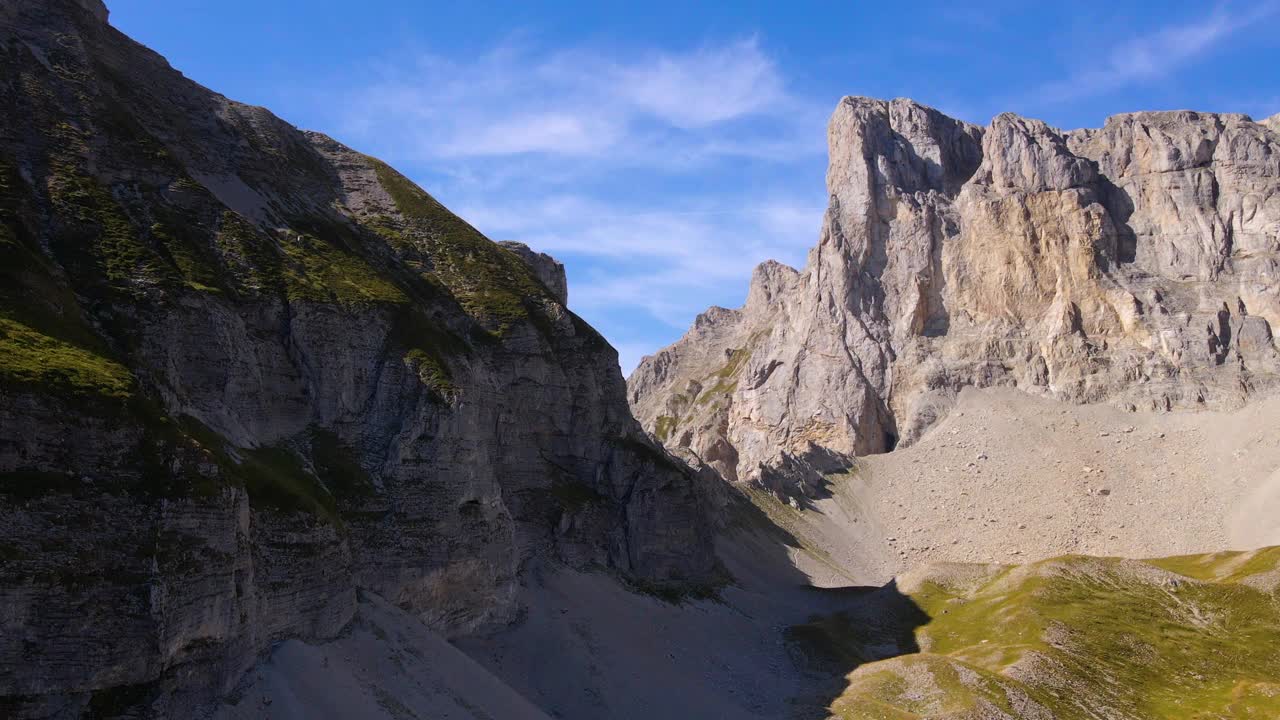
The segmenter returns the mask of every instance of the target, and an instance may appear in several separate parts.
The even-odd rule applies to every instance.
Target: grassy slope
[[[850,674],[847,690],[830,707],[838,718],[1119,718],[1280,718],[1280,547],[1246,553],[1235,552],[1144,561],[1068,556],[1019,567],[1001,566],[950,568],[910,584],[909,595],[931,619],[914,632],[922,652],[863,665]],[[810,630],[841,627],[825,619],[804,627]]]
[[[528,320],[538,323],[542,320],[539,303],[546,300],[548,293],[520,258],[488,239],[390,166],[373,158],[366,158],[384,189],[389,194],[404,222],[382,216],[366,222],[367,226],[394,246],[421,244],[428,252],[433,266],[433,278],[445,287],[469,315],[496,328],[501,333],[518,323]]]

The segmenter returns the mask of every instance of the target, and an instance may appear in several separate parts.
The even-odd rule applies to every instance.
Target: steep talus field
[[[522,613],[521,575],[541,562],[602,570],[638,586],[676,595],[715,586],[722,579],[694,477],[646,438],[629,412],[615,353],[598,334],[564,307],[563,269],[545,256],[492,243],[390,167],[319,134],[299,131],[260,108],[235,103],[184,78],[158,56],[112,29],[98,0],[11,0],[0,5],[0,447],[0,714],[6,717],[109,717],[141,707],[164,717],[186,717],[231,689],[262,652],[283,639],[332,639],[356,617],[358,587],[377,595],[445,637],[502,628]]]
[[[1146,561],[1066,556],[1023,566],[991,565],[936,565],[901,577],[898,586],[930,618],[915,630],[920,652],[862,664],[848,676],[845,690],[831,705],[831,717],[852,720],[928,718],[1029,720],[1271,718],[1280,713],[1280,549],[1184,556]],[[792,628],[792,637],[807,653],[864,655],[865,640],[837,614]]]
[[[1065,554],[1153,557],[1229,549],[1245,550],[1280,542],[1280,436],[1273,430],[1280,421],[1280,399],[1260,399],[1239,410],[1166,413],[1133,413],[1105,404],[1078,405],[1059,402],[1006,388],[961,390],[951,412],[909,447],[857,459],[849,471],[826,475],[807,498],[787,503],[751,483],[743,485],[751,497],[800,542],[793,559],[819,586],[881,584],[926,562],[1019,563]]]

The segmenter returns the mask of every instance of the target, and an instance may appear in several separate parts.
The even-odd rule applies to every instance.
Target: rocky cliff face
[[[319,134],[298,131],[262,109],[238,104],[196,85],[106,24],[106,9],[92,0],[9,0],[0,9],[0,448],[0,716],[19,717],[186,716],[230,687],[263,650],[281,638],[331,638],[351,619],[358,589],[373,591],[450,635],[507,624],[519,613],[521,574],[543,561],[606,569],[644,586],[703,586],[719,577],[698,490],[688,470],[649,442],[629,411],[615,353],[599,335],[564,307],[563,269],[546,256],[493,244],[391,168]]]
[[[858,455],[885,451],[914,438],[946,411],[958,389],[967,386],[1010,386],[1072,402],[1108,401],[1135,410],[1234,406],[1275,383],[1280,365],[1271,329],[1280,318],[1280,141],[1276,117],[1258,124],[1246,116],[1183,112],[1147,112],[1111,117],[1102,129],[1064,132],[1006,113],[982,129],[907,100],[842,99],[830,122],[829,206],[819,240],[802,272],[769,262],[757,269],[743,309],[710,309],[678,343],[643,361],[629,381],[631,404],[646,426],[670,447],[689,450],[733,480],[757,480],[784,492],[811,492],[820,475]]]
[[[535,251],[522,243],[511,241],[501,241],[500,245],[520,257],[531,269],[536,278],[548,289],[556,300],[563,305],[567,305],[568,299],[568,287],[565,269],[561,263],[549,255]]]

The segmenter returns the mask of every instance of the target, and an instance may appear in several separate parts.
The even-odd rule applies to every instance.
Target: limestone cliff
[[[377,593],[448,635],[508,624],[521,610],[520,577],[541,562],[608,570],[642,586],[702,586],[719,577],[699,494],[691,472],[649,441],[629,412],[614,350],[564,305],[563,270],[549,258],[492,243],[390,167],[316,133],[301,132],[260,108],[236,103],[200,87],[106,24],[106,9],[97,0],[8,0],[0,5],[0,522],[0,711],[3,717],[187,717],[234,684],[263,651],[282,638],[332,638],[352,617],[358,588]]]
[[[829,123],[828,207],[819,240],[802,272],[769,262],[757,269],[743,309],[711,308],[679,342],[644,360],[629,380],[630,401],[640,420],[668,446],[692,452],[732,480],[758,480],[782,492],[811,492],[820,475],[860,454],[881,452],[913,439],[945,412],[960,387],[1006,385],[1072,402],[1108,401],[1135,410],[1234,406],[1275,383],[1280,365],[1271,329],[1280,318],[1280,138],[1273,120],[1258,124],[1246,116],[1185,112],[1145,112],[1111,117],[1102,129],[1061,132],[1041,122],[1003,113],[983,129],[910,101],[843,98]]]

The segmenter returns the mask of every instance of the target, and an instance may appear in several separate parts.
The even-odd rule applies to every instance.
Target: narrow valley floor
[[[1135,414],[1108,407],[1064,405],[1006,389],[962,392],[954,411],[912,447],[861,460],[850,474],[832,477],[807,509],[796,509],[759,492],[748,493],[756,504],[718,540],[719,553],[737,581],[716,598],[675,603],[628,589],[606,573],[582,574],[546,565],[527,574],[521,622],[498,634],[447,642],[404,613],[373,596],[363,598],[358,620],[344,637],[326,645],[284,642],[249,677],[219,719],[254,718],[679,718],[1073,718],[1078,705],[1055,705],[1057,694],[1072,686],[1107,719],[1160,717],[1161,708],[1090,686],[1070,668],[1096,665],[1120,684],[1175,706],[1197,676],[1220,683],[1194,699],[1212,712],[1268,712],[1280,698],[1280,677],[1270,677],[1268,647],[1235,647],[1249,638],[1280,640],[1280,553],[1219,554],[1146,563],[1055,556],[1167,557],[1280,544],[1280,405],[1280,399],[1262,401],[1232,413]],[[1089,633],[1097,603],[1126,609],[1104,629],[1131,653],[1130,665],[1102,666],[1095,656],[1119,651]],[[1158,641],[1171,634],[1185,639],[1172,650]],[[1165,673],[1144,673],[1144,664],[1159,661]],[[1184,658],[1178,646],[1207,656]]]

